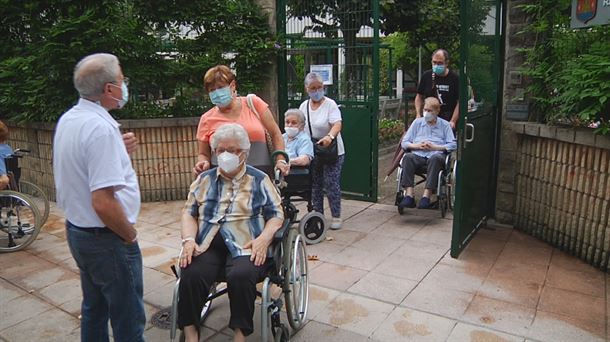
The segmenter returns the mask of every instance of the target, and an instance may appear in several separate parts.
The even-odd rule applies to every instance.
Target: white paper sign
[[[310,72],[314,72],[321,76],[323,80],[323,85],[332,85],[333,83],[333,65],[331,64],[324,64],[320,65],[311,65],[310,68]]]

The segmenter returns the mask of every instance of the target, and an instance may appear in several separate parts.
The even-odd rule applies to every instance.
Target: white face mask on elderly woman
[[[239,167],[240,163],[239,156],[235,154],[225,151],[218,155],[217,159],[219,168],[225,172],[226,173],[231,173],[237,169]]]

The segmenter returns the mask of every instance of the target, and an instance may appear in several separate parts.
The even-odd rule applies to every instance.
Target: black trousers
[[[412,153],[406,153],[402,163],[402,171],[401,184],[403,188],[414,187],[414,176],[416,171],[421,170],[426,170],[426,179],[427,177],[425,188],[436,191],[438,183],[438,174],[445,166],[445,154],[441,153],[435,154],[428,158],[425,158]]]
[[[178,324],[181,329],[185,326],[192,325],[199,326],[200,313],[206,301],[212,284],[220,280],[226,280],[227,284],[231,315],[229,327],[234,330],[238,328],[247,336],[253,332],[253,323],[254,305],[256,298],[256,284],[264,279],[270,268],[272,261],[268,259],[265,264],[258,267],[251,261],[249,256],[232,257],[223,241],[221,233],[217,233],[207,251],[193,259],[189,266],[181,270],[181,277],[179,289],[178,316]]]

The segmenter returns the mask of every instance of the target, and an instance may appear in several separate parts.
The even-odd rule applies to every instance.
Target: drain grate
[[[151,324],[157,328],[169,330],[171,326],[171,307],[167,307],[162,309],[153,315],[151,319]]]

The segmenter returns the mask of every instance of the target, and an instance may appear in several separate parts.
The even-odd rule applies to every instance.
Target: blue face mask
[[[229,105],[231,103],[232,99],[232,93],[230,87],[231,86],[225,86],[227,87],[220,88],[213,91],[209,93],[209,95],[211,102],[215,105],[219,107],[225,107]]]
[[[442,75],[445,71],[445,65],[433,65],[432,71],[437,75]]]
[[[320,90],[309,92],[308,93],[308,94],[311,100],[312,100],[315,102],[319,102],[324,96],[324,89],[318,89]]]
[[[118,105],[119,109],[124,107],[124,106],[128,101],[129,97],[128,88],[125,82],[123,81],[120,87],[121,89],[122,94],[122,98],[121,99],[117,99],[113,97],[112,98],[118,101]],[[111,83],[112,86],[119,87],[116,85]]]

